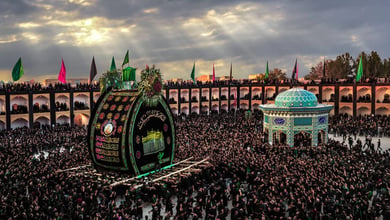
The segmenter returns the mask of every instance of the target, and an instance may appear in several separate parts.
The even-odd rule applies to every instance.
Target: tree
[[[381,77],[388,77],[390,74],[390,59],[384,59],[383,62],[381,73],[380,72]]]
[[[347,75],[352,75],[353,69],[354,61],[352,57],[349,53],[347,53],[337,56],[335,60],[330,60],[326,67],[328,68],[327,73],[328,73],[327,77],[332,78],[346,78],[349,76]]]
[[[370,55],[367,57],[366,64],[367,68],[364,68],[365,72],[367,77],[380,77],[382,69],[383,64],[381,59],[377,52],[375,51],[371,51]],[[364,67],[364,65],[362,66]]]
[[[354,60],[349,53],[345,53],[341,55],[337,56],[335,60],[326,59],[326,78],[342,78],[346,79],[349,76],[356,76],[357,69],[359,64],[360,58],[362,58],[363,68],[363,78],[374,77],[376,78],[381,77],[388,77],[390,74],[390,58],[384,59],[382,60],[378,53],[375,51],[371,51],[370,54],[366,54],[363,50]],[[305,76],[305,79],[318,79],[322,77],[323,65],[322,61],[312,68],[309,74]]]
[[[370,51],[372,52],[368,55],[363,51],[357,58],[354,62],[354,67],[355,71],[354,71],[356,74],[359,64],[360,58],[362,58],[363,70],[363,78],[370,78],[383,77],[387,74],[384,68],[384,63],[377,52],[375,51]]]
[[[339,62],[340,72],[341,70],[340,75],[343,76],[339,78],[345,78],[345,76],[352,75],[353,71],[353,67],[352,66],[354,63],[353,57],[347,52],[346,53],[341,55],[336,58],[336,61]]]
[[[106,91],[106,89],[110,88],[110,87],[114,89],[120,89],[122,85],[122,80],[121,73],[114,70],[112,71],[108,71],[101,76],[100,79],[100,92],[102,93]]]
[[[282,72],[282,70],[278,68],[275,68],[269,72],[269,77],[267,78],[275,80],[277,79],[278,80],[283,80],[287,79],[286,73],[284,72]]]
[[[265,79],[265,74],[261,73],[256,76],[256,80],[260,81]]]
[[[311,67],[311,70],[309,74],[304,77],[307,80],[317,80],[322,78],[323,76],[324,62],[322,61],[317,64],[316,67]],[[325,78],[328,78],[329,76],[329,69],[328,67],[331,60],[325,60],[326,65],[325,68]]]

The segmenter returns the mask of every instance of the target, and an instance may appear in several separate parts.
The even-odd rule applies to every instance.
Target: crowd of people
[[[77,83],[73,86],[69,83],[60,83],[50,84],[45,86],[40,83],[36,82],[34,83],[0,83],[0,91],[11,92],[30,92],[28,91],[37,92],[59,91],[68,91],[72,89],[75,90],[87,90],[98,89],[100,84],[96,83],[91,84],[83,83]]]
[[[367,136],[390,137],[390,116],[386,115],[362,115],[355,117],[355,118],[349,115],[345,114],[341,114],[330,117],[329,122],[329,129],[330,133],[340,136],[349,136],[347,135],[354,136],[355,140],[357,136]]]
[[[262,80],[258,79],[254,80],[244,79],[229,79],[225,80],[221,80],[209,81],[202,82],[204,81],[198,81],[194,82],[190,80],[186,81],[177,81],[175,82],[171,81],[167,81],[164,85],[165,88],[184,87],[189,87],[208,86],[239,85],[245,84],[246,85],[257,83],[267,84],[272,85],[281,85],[300,84],[304,85],[305,84],[309,84],[308,82],[299,81],[295,79],[282,79],[284,80],[276,79],[270,79]],[[314,80],[310,84],[315,84]]]
[[[327,144],[316,147],[304,147],[270,146],[264,142],[261,113],[256,111],[248,119],[244,112],[215,114],[211,116],[203,115],[180,116],[175,118],[177,141],[176,145],[175,160],[179,161],[191,157],[196,161],[209,156],[209,163],[202,170],[192,173],[154,183],[150,182],[139,188],[111,187],[104,187],[95,176],[81,175],[73,175],[59,170],[91,163],[86,143],[86,132],[84,128],[65,126],[46,127],[42,129],[32,129],[22,128],[0,132],[0,219],[7,219],[253,219],[376,219],[381,216],[385,219],[389,219],[390,161],[390,150],[382,151],[349,146],[332,140]],[[364,124],[364,118],[346,119],[342,116],[337,116],[330,120],[330,129],[336,128],[340,120],[346,123],[344,130],[352,131],[350,127]],[[144,212],[149,206],[150,212]]]

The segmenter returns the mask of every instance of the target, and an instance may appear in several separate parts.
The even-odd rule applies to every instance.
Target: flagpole
[[[195,79],[196,71],[195,69],[194,71],[194,75],[193,84],[196,84],[196,79],[195,81],[196,77]],[[196,59],[196,57],[193,62],[193,65],[195,65]],[[200,111],[201,111],[201,110],[200,109]]]
[[[326,71],[325,66],[326,68],[326,64],[325,55],[324,57],[323,70],[323,77],[325,81],[326,77]]]

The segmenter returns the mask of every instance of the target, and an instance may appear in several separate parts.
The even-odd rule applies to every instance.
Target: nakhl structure
[[[120,79],[110,80],[119,85],[106,84],[107,86],[97,102],[91,116],[88,129],[88,138],[90,154],[95,166],[114,171],[121,171],[135,175],[139,175],[171,165],[174,157],[175,130],[172,113],[168,103],[162,95],[162,83],[160,70],[153,67],[147,68],[141,72],[141,76],[142,80],[139,85],[138,89],[126,89],[120,84]],[[126,80],[122,80],[124,81],[122,85],[126,85]]]
[[[274,104],[265,104],[259,106],[264,114],[264,124],[263,128],[266,135],[267,140],[271,145],[282,144],[292,146],[318,146],[316,145],[327,143],[328,139],[328,116],[333,107],[333,105],[319,104],[315,95],[309,91],[299,88],[293,88],[279,94],[276,98]]]

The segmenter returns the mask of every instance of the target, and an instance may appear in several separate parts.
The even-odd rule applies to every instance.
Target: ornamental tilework
[[[318,102],[316,96],[312,93],[300,88],[293,88],[279,94],[276,98],[275,101],[275,105],[279,107],[308,107],[317,106]]]

